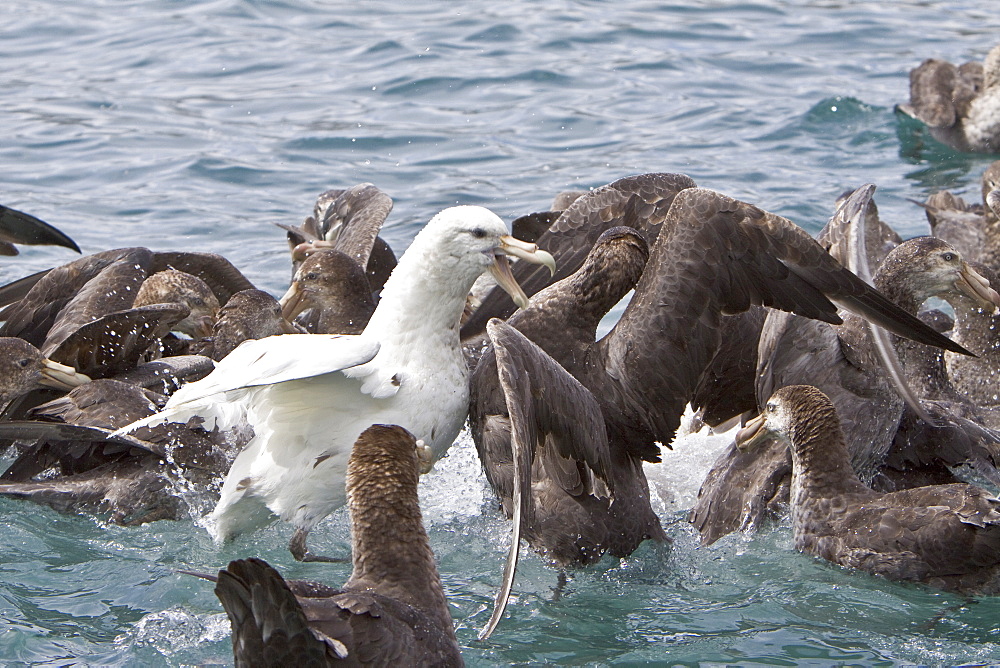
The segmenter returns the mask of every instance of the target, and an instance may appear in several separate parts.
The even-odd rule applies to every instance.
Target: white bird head
[[[525,306],[528,300],[511,275],[505,256],[512,255],[526,261],[547,266],[554,274],[555,262],[552,256],[532,243],[523,242],[511,236],[502,220],[494,213],[483,207],[464,205],[446,209],[435,215],[416,237],[407,253],[415,251],[426,260],[432,262],[449,273],[454,281],[468,286],[485,271],[489,269],[501,287],[511,295],[519,306]]]

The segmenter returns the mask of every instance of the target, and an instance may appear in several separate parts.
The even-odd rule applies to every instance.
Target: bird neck
[[[581,268],[570,277],[540,291],[531,297],[531,305],[511,316],[508,322],[523,333],[547,353],[554,357],[567,371],[576,376],[581,366],[586,363],[588,352],[594,345],[598,328],[602,319],[635,285],[645,263],[629,262],[629,258],[612,256],[608,262],[621,261],[616,271],[600,271],[599,261],[590,257]]]
[[[436,257],[443,254],[423,253],[412,247],[403,256],[385,284],[378,304],[365,330],[375,332],[383,341],[395,333],[405,336],[420,336],[449,334],[457,348],[459,323],[469,291],[476,279],[483,271],[483,267],[460,262],[453,256]]]
[[[948,381],[944,361],[943,353],[940,349],[910,340],[891,333],[890,338],[904,372],[907,382],[918,397],[932,399],[951,397],[953,391]],[[873,279],[875,286],[892,301],[912,315],[917,315],[920,307],[926,300],[935,295],[927,290],[916,287],[917,283],[911,280],[912,270],[906,263],[891,256],[885,260]]]
[[[344,588],[361,588],[398,600],[436,617],[442,629],[451,630],[453,625],[428,537],[423,526],[417,495],[416,467],[402,474],[393,470],[394,462],[387,459],[376,466],[371,466],[361,478],[348,487],[348,497],[351,519],[353,573]]]
[[[852,466],[842,429],[833,404],[816,408],[812,413],[809,420],[799,420],[793,424],[791,436],[793,461],[793,502],[797,497],[826,498],[843,494],[870,491],[860,480]]]
[[[916,314],[921,304],[933,295],[918,294],[909,279],[913,272],[905,262],[890,256],[880,266],[873,278],[874,286],[894,303],[911,314]]]

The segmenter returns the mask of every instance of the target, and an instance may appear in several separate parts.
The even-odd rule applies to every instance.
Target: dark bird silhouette
[[[319,249],[309,255],[297,268],[290,287],[280,301],[284,318],[290,321],[295,320],[310,333],[329,334],[361,334],[377,305],[363,267],[345,253],[332,249]],[[296,320],[300,313],[304,317]]]
[[[835,302],[903,335],[958,349],[953,343],[896,306],[835,261],[815,240],[788,220],[708,190],[689,187],[674,194],[669,210],[646,209],[659,233],[643,269],[642,234],[633,229],[608,230],[576,273],[536,294],[531,304],[508,321],[550,357],[549,367],[561,367],[591,394],[604,422],[608,447],[592,439],[577,442],[553,416],[570,400],[543,383],[560,371],[537,371],[546,358],[534,352],[520,354],[528,347],[511,335],[502,340],[511,357],[520,355],[524,371],[487,352],[474,373],[469,423],[488,477],[509,513],[518,479],[511,464],[519,458],[511,448],[511,435],[521,428],[517,414],[530,421],[521,443],[536,452],[530,470],[531,489],[520,493],[534,507],[524,514],[535,521],[523,531],[533,546],[562,566],[589,563],[606,551],[626,556],[646,538],[663,536],[651,507],[640,463],[659,460],[658,443],[671,443],[684,407],[703,380],[703,375],[720,346],[723,314],[739,313],[754,304],[780,308],[839,325]],[[637,279],[633,297],[616,326],[600,341],[594,341],[598,322]],[[615,253],[630,248],[628,262]],[[648,175],[650,189],[662,175]],[[520,402],[527,406],[516,414],[511,405]],[[578,417],[572,407],[564,420]]]
[[[376,294],[381,290],[396,264],[396,257],[389,245],[378,235],[393,206],[392,198],[371,183],[361,183],[345,190],[329,190],[319,195],[314,206],[313,215],[306,218],[303,225],[298,227],[279,224],[281,228],[286,230],[293,263],[293,276],[304,259],[317,249],[330,248],[343,252],[357,262],[364,270],[370,286]]]
[[[234,293],[220,310],[214,323],[211,336],[193,343],[192,352],[209,356],[217,362],[225,357],[244,341],[259,339],[281,334],[303,333],[301,329],[289,322],[283,317],[280,302],[271,295],[258,289],[249,289]]]
[[[871,330],[859,317],[848,314],[840,327],[775,311],[767,316],[760,340],[756,395],[762,399],[783,385],[810,383],[824,390],[839,408],[852,460],[862,478],[871,481],[885,464],[904,413],[904,398],[915,418],[934,424],[921,400],[925,383],[907,376],[928,353],[927,348]],[[708,544],[733,531],[755,526],[785,503],[790,475],[790,456],[785,445],[775,442],[744,454],[733,445],[721,454],[702,486],[690,518]],[[967,292],[981,304],[997,298],[954,249],[940,241],[926,237],[906,241],[891,252],[875,277],[875,286],[913,316],[921,304],[932,296],[946,297]],[[820,235],[819,242],[845,261],[857,261],[863,245],[857,242],[853,260],[848,254],[848,238],[865,239],[865,228],[848,225],[848,220],[858,224],[864,219],[865,203],[874,188],[869,186],[848,199]],[[984,457],[969,439],[965,448],[955,447],[946,460],[953,464]],[[950,344],[952,352],[969,353],[955,344]],[[870,243],[864,255],[872,255]],[[897,355],[902,351],[902,366]]]
[[[244,439],[224,438],[220,433],[203,431],[196,425],[169,424],[135,431],[135,435],[115,435],[113,430],[156,412],[166,403],[167,397],[134,384],[112,379],[99,379],[81,385],[64,396],[32,408],[26,415],[31,421],[0,422],[0,437],[18,440],[19,454],[0,477],[0,494],[45,505],[65,513],[87,512],[100,515],[117,524],[132,525],[163,519],[182,519],[200,515],[217,500],[222,479]]]
[[[35,245],[55,245],[65,247],[80,253],[80,249],[72,239],[51,225],[29,214],[0,205],[0,255],[11,256],[17,255],[18,251],[14,244]]]
[[[415,438],[399,426],[372,425],[358,438],[351,455],[347,480],[351,521],[353,572],[341,589],[311,582],[287,581],[260,559],[237,560],[218,573],[216,592],[232,623],[234,656],[237,666],[342,665],[375,666],[463,666],[451,618],[429,542],[421,520],[417,490],[420,463]]]
[[[958,151],[988,153],[1000,153],[1000,44],[991,49],[982,64],[971,62],[959,66],[937,59],[927,59],[910,72],[910,100],[908,105],[898,105],[897,110],[924,123],[933,137],[938,141]]]
[[[750,449],[771,433],[788,442],[792,453],[791,509],[795,548],[847,567],[859,569],[894,580],[915,581],[948,590],[967,593],[993,592],[1000,563],[1000,502],[981,488],[966,484],[933,485],[880,494],[865,486],[853,471],[835,407],[823,393],[808,385],[782,387],[768,400],[761,415],[748,423],[736,438],[742,449]]]

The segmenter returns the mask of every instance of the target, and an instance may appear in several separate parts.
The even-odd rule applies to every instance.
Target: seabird
[[[166,403],[167,397],[133,384],[111,379],[98,379],[75,388],[69,394],[31,409],[27,415],[32,421],[0,422],[0,436],[32,444],[19,446],[20,454],[0,477],[0,494],[45,505],[65,513],[87,512],[99,514],[115,524],[132,525],[163,519],[185,519],[204,511],[202,506],[218,499],[219,482],[231,463],[239,444],[192,426],[168,424],[135,431],[134,436],[112,434],[116,428],[152,414]]]
[[[849,314],[840,328],[786,314],[769,313],[761,336],[757,396],[765,398],[784,385],[811,383],[826,392],[838,407],[853,464],[863,478],[871,481],[885,461],[903,414],[904,401],[896,387],[907,387],[904,377],[891,382],[875,345],[875,335],[861,319]],[[753,526],[786,499],[791,461],[786,447],[777,441],[748,454],[741,452],[733,445],[721,455],[703,484],[690,518],[707,544],[730,532]],[[875,276],[874,285],[907,313],[915,315],[920,305],[929,298],[966,291],[981,301],[997,298],[956,251],[939,240],[925,237],[906,241],[891,252]],[[891,347],[903,351],[903,368],[914,363],[909,354],[923,354],[909,340],[890,340]],[[910,402],[922,416],[927,414],[919,402],[919,393],[910,392]],[[969,352],[948,340],[935,344],[957,352]],[[830,241],[826,246],[836,249],[840,244]]]
[[[931,343],[955,346],[838,264],[816,241],[791,221],[706,189],[687,188],[673,194],[669,210],[647,209],[649,227],[660,228],[647,263],[630,276],[622,257],[602,260],[616,236],[626,248],[639,249],[637,230],[612,231],[575,274],[536,294],[532,305],[508,321],[546,353],[593,396],[604,422],[608,446],[579,440],[562,430],[562,422],[577,415],[553,418],[554,406],[569,401],[556,389],[538,385],[553,373],[535,371],[543,356],[522,357],[528,370],[520,372],[508,363],[506,372],[521,385],[514,399],[525,404],[526,428],[520,425],[507,387],[502,396],[493,388],[499,381],[488,356],[477,366],[470,421],[485,468],[506,508],[514,507],[511,491],[519,479],[513,472],[512,434],[527,429],[521,441],[536,457],[520,470],[532,486],[521,493],[535,507],[526,514],[537,526],[524,528],[536,548],[563,564],[588,563],[608,549],[618,556],[627,555],[647,537],[663,535],[651,508],[640,462],[660,460],[658,443],[669,444],[673,439],[686,403],[690,400],[721,343],[720,325],[724,314],[740,312],[757,303],[834,323],[841,322],[835,302],[899,333]],[[634,294],[616,326],[600,341],[594,341],[598,320],[627,290],[640,271]],[[660,175],[648,175],[647,188],[656,182]],[[620,268],[625,280],[611,280]],[[498,610],[507,599],[498,597]],[[519,344],[511,354],[527,348]]]
[[[422,523],[417,494],[419,458],[414,437],[401,427],[375,424],[364,431],[354,445],[347,471],[347,490],[351,524],[353,571],[347,582],[339,589],[315,582],[285,581],[277,571],[260,559],[236,560],[218,573],[215,590],[232,623],[235,666],[344,665],[423,666],[464,666],[432,550]]]
[[[191,274],[171,268],[154,273],[144,280],[135,296],[132,306],[136,308],[152,304],[179,303],[189,308],[189,315],[173,325],[172,331],[180,332],[192,338],[210,336],[220,305],[219,300],[203,280]]]
[[[0,288],[0,302],[8,304],[2,312],[5,321],[0,330],[0,335],[21,337],[40,348],[44,354],[93,377],[110,377],[127,371],[143,360],[149,347],[166,335],[190,313],[190,307],[177,301],[135,307],[135,298],[147,278],[172,267],[203,280],[221,303],[233,293],[253,286],[235,267],[219,255],[203,253],[154,252],[144,248],[125,248],[94,254],[65,265],[30,276]]]
[[[244,341],[282,334],[303,333],[301,329],[289,322],[283,317],[281,303],[271,295],[258,289],[249,289],[234,293],[220,310],[214,323],[211,336],[194,342],[192,352],[208,356],[217,361],[225,357]]]
[[[205,419],[207,427],[229,428],[247,422],[256,435],[236,459],[225,481],[220,502],[211,515],[211,532],[221,541],[268,522],[272,512],[297,527],[289,547],[296,559],[315,559],[305,548],[306,535],[321,519],[345,502],[343,478],[351,446],[361,431],[377,421],[403,425],[429,445],[437,459],[459,433],[468,411],[468,373],[458,337],[458,324],[470,286],[488,268],[525,305],[527,301],[505,267],[507,253],[527,262],[545,262],[555,270],[551,256],[508,235],[501,219],[483,207],[459,206],[441,211],[420,231],[387,282],[378,306],[361,336],[287,335],[246,342],[221,361],[211,375],[174,393],[163,412],[129,427],[167,421],[185,421],[194,414]]]
[[[699,422],[723,431],[737,419],[750,412],[756,413],[758,408],[756,384],[760,336],[767,313],[764,308],[754,306],[744,313],[725,316],[722,325],[722,343],[690,404],[698,413]],[[870,265],[878,266],[889,252],[902,241],[894,229],[880,219],[876,205],[870,195],[875,186],[864,186],[859,189],[843,193],[835,202],[835,213],[817,239],[831,255],[843,263],[849,256],[850,225],[852,220],[863,215],[863,246]],[[789,316],[774,314],[771,318],[780,320]]]
[[[297,268],[290,287],[280,300],[282,315],[287,321],[296,321],[296,316],[303,314],[304,320],[297,320],[309,333],[330,334],[360,334],[367,324],[375,308],[376,303],[372,296],[372,291],[364,270],[358,262],[343,252],[332,249],[319,249],[309,255]]]
[[[329,190],[319,195],[314,206],[313,216],[307,217],[302,226],[296,227],[279,224],[286,231],[293,262],[293,276],[303,260],[317,249],[328,248],[339,250],[355,260],[364,269],[372,290],[376,293],[381,290],[396,264],[396,257],[389,245],[378,235],[393,206],[392,198],[371,183],[361,183],[345,190]]]
[[[0,337],[0,410],[8,406],[11,401],[35,389],[46,388],[68,391],[91,380],[89,376],[79,373],[72,367],[53,361],[42,354],[35,346],[17,337]]]
[[[984,172],[981,178],[982,203],[968,204],[960,197],[946,190],[931,194],[923,203],[915,202],[924,208],[933,235],[945,240],[953,246],[970,262],[982,262],[1000,269],[1000,224],[997,213],[990,204],[991,193],[998,191],[994,197],[1000,196],[1000,161],[994,161]]]
[[[897,109],[904,114],[923,122],[936,140],[958,151],[988,153],[1000,153],[1000,45],[991,48],[981,66],[977,63],[967,63],[959,67],[939,59],[927,59],[910,72],[910,101],[908,105],[898,105]]]
[[[920,487],[880,495],[864,485],[853,470],[835,406],[822,392],[811,386],[798,385],[782,387],[768,400],[761,415],[749,422],[736,438],[741,449],[751,449],[770,432],[788,442],[792,453],[791,515],[796,549],[847,567],[859,569],[894,580],[914,581],[956,592],[973,593],[993,591],[1000,561],[1000,501],[976,486],[961,483]]]

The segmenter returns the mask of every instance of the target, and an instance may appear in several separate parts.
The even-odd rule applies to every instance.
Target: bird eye
[[[31,364],[31,360],[26,358],[24,359],[18,360],[17,364],[22,368],[26,368],[27,367]]]
[[[766,406],[766,411],[770,413],[774,413],[776,410],[776,404],[770,403],[769,402]]]
[[[488,234],[486,230],[482,228],[475,228],[471,230],[471,234],[476,238],[485,238]]]
[[[193,305],[199,307],[201,307],[205,306],[205,302],[203,298],[199,297],[195,297],[192,301]]]
[[[309,272],[304,276],[305,280],[311,280],[309,281],[315,280],[319,277],[318,276],[316,272]]]
[[[951,252],[946,252],[942,254],[942,258],[947,262],[951,262],[955,260],[956,258],[956,254]]]

